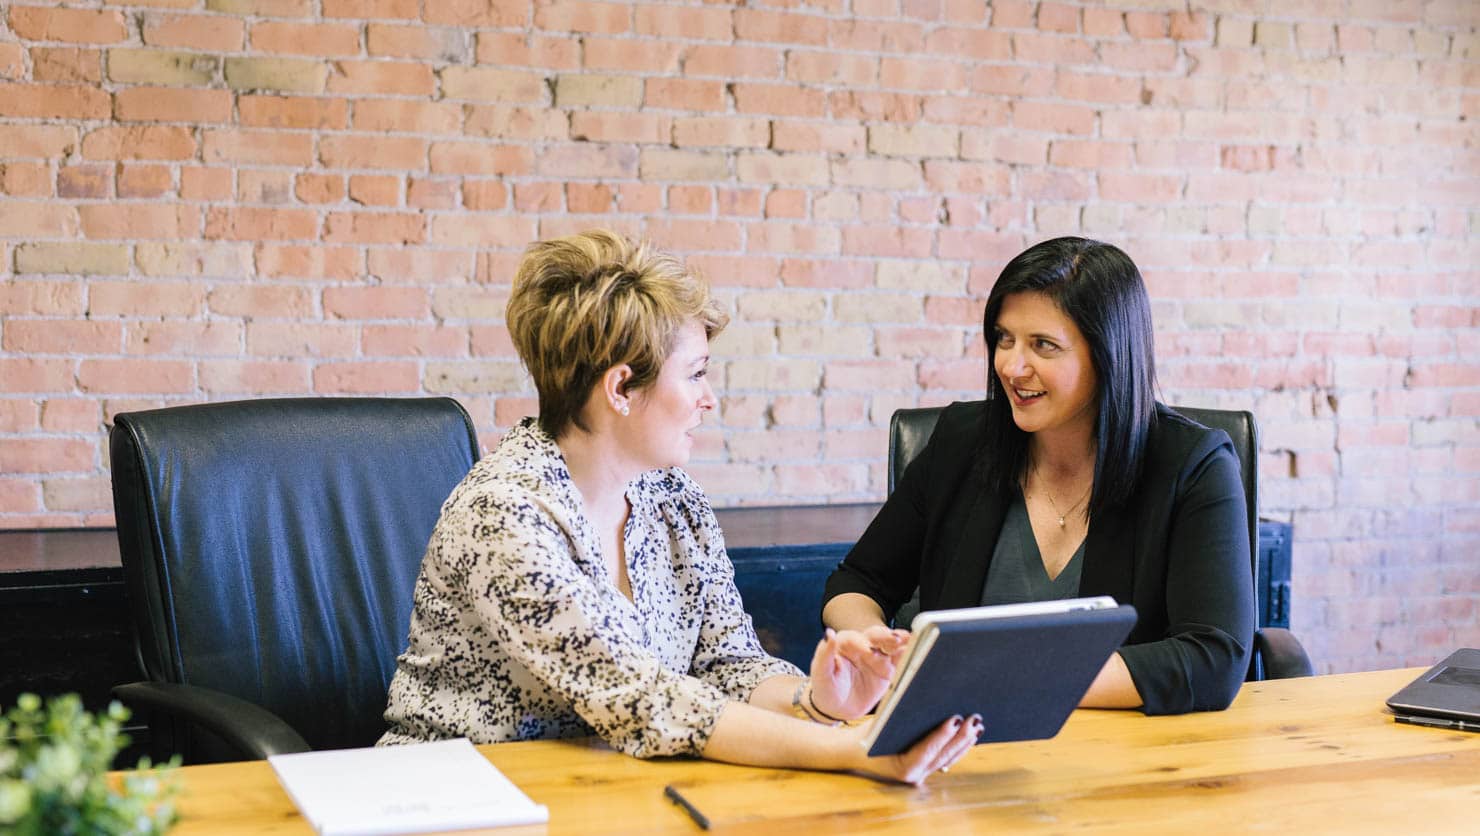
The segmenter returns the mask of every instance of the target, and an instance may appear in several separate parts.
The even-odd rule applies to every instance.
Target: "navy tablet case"
[[[940,634],[867,753],[874,756],[903,752],[950,716],[980,713],[985,728],[979,743],[1045,739],[1056,735],[1107,660],[1127,636],[1136,621],[1135,607],[1123,605],[1110,608],[936,623]]]

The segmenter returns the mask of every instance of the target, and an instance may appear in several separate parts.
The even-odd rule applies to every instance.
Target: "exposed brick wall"
[[[0,527],[103,525],[111,521],[104,429],[115,412],[165,404],[284,394],[456,394],[489,440],[533,405],[501,320],[511,268],[526,242],[599,224],[649,236],[705,268],[737,315],[715,347],[723,413],[704,435],[693,470],[719,505],[854,501],[882,496],[886,420],[894,408],[978,396],[984,379],[979,320],[983,298],[1005,258],[1041,238],[1078,232],[1122,244],[1143,267],[1155,300],[1163,391],[1168,402],[1253,408],[1262,423],[1262,514],[1295,523],[1295,626],[1325,671],[1427,662],[1455,644],[1480,645],[1480,273],[1475,232],[1480,224],[1480,5],[1470,0],[1123,0],[1109,3],[853,0],[732,4],[460,0],[154,0],[41,4],[0,5]]]

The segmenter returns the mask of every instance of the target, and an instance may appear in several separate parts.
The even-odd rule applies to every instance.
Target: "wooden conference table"
[[[1394,724],[1384,699],[1422,671],[1418,668],[1246,684],[1229,711],[1152,719],[1135,712],[1079,710],[1054,740],[979,746],[956,767],[920,788],[882,784],[855,776],[739,767],[689,760],[639,761],[586,742],[548,741],[481,746],[481,751],[535,801],[550,806],[549,825],[488,831],[501,834],[552,833],[699,833],[697,826],[662,795],[665,784],[675,784],[722,832],[766,834],[1052,832],[1071,831],[1210,833],[1236,832],[1475,833],[1480,815],[1480,734]],[[184,768],[178,834],[298,834],[311,832],[263,761]]]

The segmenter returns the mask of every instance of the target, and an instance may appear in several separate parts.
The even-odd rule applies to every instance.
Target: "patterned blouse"
[[[624,534],[633,601],[626,598],[608,578],[598,535],[588,520],[560,450],[549,435],[528,417],[467,475],[443,506],[415,587],[408,648],[400,657],[389,690],[383,745],[464,736],[478,743],[597,734],[619,750],[638,757],[701,753],[725,702],[745,699],[762,680],[777,675],[802,675],[794,665],[766,655],[742,606],[716,519],[701,489],[679,468],[646,472],[627,487],[631,510]]]

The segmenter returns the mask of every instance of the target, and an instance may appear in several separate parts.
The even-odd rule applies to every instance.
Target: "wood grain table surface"
[[[1147,717],[1132,711],[1077,710],[1056,739],[978,746],[956,767],[919,788],[885,784],[850,775],[748,768],[684,759],[640,762],[591,741],[543,741],[482,746],[480,751],[537,802],[550,806],[549,825],[487,831],[502,834],[695,834],[699,828],[662,793],[672,783],[723,832],[763,834],[895,833],[940,834],[997,832],[1224,833],[1480,833],[1480,734],[1395,724],[1383,701],[1424,669],[1414,668],[1246,684],[1228,711],[1171,717]],[[184,768],[179,834],[299,834],[311,832],[264,761]]]

